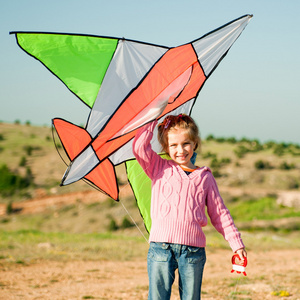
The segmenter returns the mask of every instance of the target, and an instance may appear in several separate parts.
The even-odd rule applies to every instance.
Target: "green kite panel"
[[[126,167],[128,179],[134,193],[137,203],[139,209],[144,221],[145,226],[147,231],[150,232],[151,226],[151,181],[137,161],[138,160],[131,160],[126,162]],[[168,155],[162,153],[161,157],[165,159],[171,159]]]
[[[117,47],[118,39],[78,35],[55,34],[53,33],[46,34],[36,33],[17,33],[17,40],[21,48],[41,62],[52,72],[75,94],[85,103],[91,108],[95,101],[103,79],[112,57]]]

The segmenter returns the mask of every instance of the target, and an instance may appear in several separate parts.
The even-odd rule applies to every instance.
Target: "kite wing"
[[[136,131],[140,127],[153,120],[178,111],[190,114],[193,105],[202,86],[220,62],[251,19],[252,15],[246,15],[231,22],[215,30],[192,42],[178,47],[172,48],[124,39],[86,35],[28,32],[13,32],[16,36],[18,45],[26,52],[38,60],[65,84],[69,90],[91,109],[86,127],[82,128],[62,119],[54,119],[53,123],[66,152],[71,161],[62,179],[63,186],[84,178],[117,201],[119,193],[114,166],[128,160],[132,159],[131,143]],[[157,145],[154,141],[154,148],[158,149]]]

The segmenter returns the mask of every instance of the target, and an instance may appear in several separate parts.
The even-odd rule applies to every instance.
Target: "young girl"
[[[230,214],[219,193],[216,182],[209,168],[205,167],[200,168],[194,165],[191,160],[194,152],[200,144],[198,128],[193,119],[189,116],[181,114],[177,116],[167,116],[162,123],[158,125],[158,139],[164,151],[170,156],[171,160],[162,159],[157,153],[153,151],[150,144],[157,121],[150,123],[139,130],[134,140],[133,151],[137,160],[152,181],[151,211],[152,225],[149,238],[150,244],[147,261],[147,265],[149,280],[149,290],[148,299],[155,300],[160,299],[165,300],[170,299],[172,286],[175,276],[175,271],[178,267],[179,281],[179,291],[181,299],[192,299],[199,300],[201,296],[202,275],[206,257],[205,251],[206,241],[202,228],[207,225],[207,219],[205,213],[205,205],[211,221],[214,226],[224,237],[228,242],[233,251],[238,253],[241,259],[247,255],[240,234],[236,228]]]

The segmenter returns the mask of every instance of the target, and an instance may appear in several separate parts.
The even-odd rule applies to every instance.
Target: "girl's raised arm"
[[[162,165],[164,161],[152,148],[150,143],[152,139],[154,130],[156,125],[157,125],[157,121],[154,121],[140,128],[135,137],[133,143],[133,153],[141,166],[149,178],[152,179],[156,173],[160,170]]]

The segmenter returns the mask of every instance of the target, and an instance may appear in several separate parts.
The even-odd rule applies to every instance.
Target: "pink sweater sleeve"
[[[149,178],[152,179],[154,178],[155,174],[161,170],[164,160],[156,152],[152,150],[150,142],[153,136],[153,131],[158,121],[154,121],[140,128],[135,137],[133,143],[133,153],[141,166]]]
[[[241,236],[237,229],[231,216],[229,211],[225,205],[221,197],[218,189],[217,184],[212,174],[208,173],[205,184],[205,188],[207,192],[206,197],[207,211],[212,223],[216,230],[222,234],[224,238],[228,241],[230,246],[234,252],[237,250],[245,247],[242,241]]]

